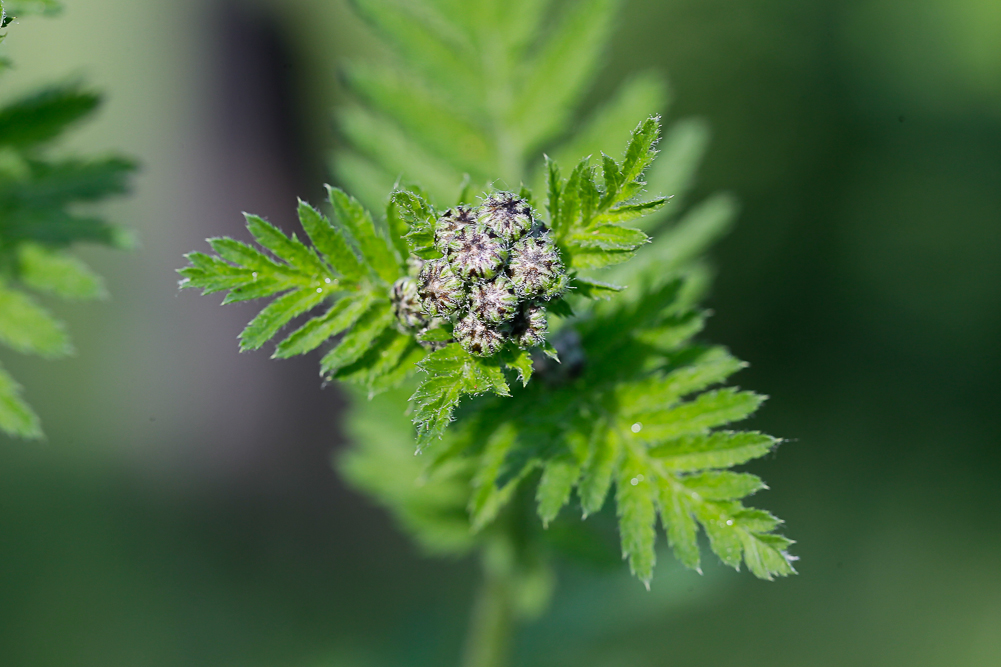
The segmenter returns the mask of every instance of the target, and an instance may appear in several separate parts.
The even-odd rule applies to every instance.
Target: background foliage
[[[52,158],[47,150],[70,126],[93,113],[101,101],[98,95],[75,84],[49,87],[8,102],[0,108],[0,343],[13,351],[53,359],[74,353],[64,325],[40,304],[28,291],[74,300],[93,300],[107,297],[102,279],[66,249],[82,241],[122,248],[132,245],[129,233],[95,216],[80,213],[81,204],[95,202],[126,191],[128,175],[136,168],[132,161],[118,157],[96,158]],[[26,438],[41,438],[40,419],[22,397],[22,387],[0,366],[0,429],[8,434]],[[42,0],[35,2],[0,2],[0,13],[5,27],[18,17],[57,14],[61,6],[54,2]],[[0,58],[0,72],[11,66],[8,60]]]
[[[741,221],[715,254],[719,268],[706,335],[753,362],[739,382],[773,396],[752,427],[792,438],[777,457],[753,465],[772,487],[767,500],[798,540],[800,577],[766,585],[704,563],[705,576],[658,572],[651,595],[631,581],[566,565],[551,623],[520,637],[519,654],[545,664],[729,664],[732,649],[719,632],[743,646],[742,664],[994,665],[998,660],[997,520],[999,331],[997,266],[1001,137],[995,7],[970,1],[840,3],[761,0],[746,2],[628,2],[599,79],[584,103],[608,97],[623,73],[652,66],[669,70],[676,99],[671,116],[705,115],[715,133],[694,197],[729,187],[741,196]],[[222,20],[207,3],[70,2],[61,20],[22,20],[3,47],[19,67],[5,74],[11,97],[64,75],[75,62],[110,100],[99,119],[70,136],[67,148],[84,152],[117,148],[146,164],[135,201],[112,209],[111,218],[135,220],[145,246],[139,255],[84,248],[80,257],[104,268],[113,301],[82,306],[50,305],[88,354],[54,364],[5,357],[12,375],[32,383],[32,403],[46,418],[47,446],[5,442],[2,469],[3,586],[0,649],[9,665],[238,664],[365,665],[454,662],[476,568],[419,559],[384,516],[333,484],[326,458],[341,399],[316,388],[316,360],[276,362],[236,351],[235,339],[255,310],[227,311],[170,287],[178,257],[209,235],[240,234],[244,207],[294,230],[287,203],[322,179],[322,169],[287,186],[296,171],[273,145],[266,126],[233,110],[269,113],[273,96],[238,82],[269,80],[258,58],[277,24],[291,45],[292,84],[312,165],[324,159],[333,91],[318,91],[316,81],[333,81],[332,52],[380,52],[329,2],[283,2],[270,21],[255,22],[249,4],[227,6]],[[237,52],[226,26],[249,15],[254,50]],[[583,649],[558,649],[547,638],[553,632],[589,638]],[[257,74],[228,79],[234,60]]]

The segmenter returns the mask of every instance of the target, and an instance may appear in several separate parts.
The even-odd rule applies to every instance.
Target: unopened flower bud
[[[558,252],[547,232],[536,236],[528,236],[517,242],[512,249],[509,273],[519,296],[525,299],[539,298],[550,299],[557,297],[565,291],[568,281]]]
[[[399,278],[393,285],[390,296],[394,312],[401,327],[407,330],[419,329],[427,325],[428,320],[423,311],[418,293],[417,283],[415,279],[410,277]]]
[[[456,323],[454,330],[454,335],[462,347],[471,354],[483,357],[491,356],[499,351],[505,342],[505,337],[501,332],[480,321],[472,314],[468,314]]]
[[[476,213],[473,208],[465,205],[460,205],[453,208],[446,210],[438,220],[435,229],[435,237],[434,241],[436,249],[445,254],[448,252],[450,245],[460,230],[466,227],[473,227],[476,223]]]
[[[441,258],[433,260],[426,261],[420,272],[417,282],[417,289],[423,310],[428,315],[432,317],[447,317],[456,313],[466,303],[466,295],[465,288],[462,282],[454,273],[446,260]]]
[[[545,341],[548,328],[547,315],[544,307],[537,304],[524,305],[512,323],[511,328],[512,340],[520,347],[524,349],[541,346]]]
[[[528,202],[512,193],[502,192],[488,197],[479,208],[478,222],[483,226],[505,240],[511,242],[518,240],[532,229],[534,221],[531,207]]]
[[[449,260],[454,271],[461,279],[467,281],[491,279],[503,266],[508,256],[508,249],[500,238],[488,231],[482,231],[470,226],[466,226],[457,231],[449,245],[450,253]]]
[[[477,318],[486,323],[497,325],[509,321],[518,311],[519,300],[516,294],[512,281],[502,273],[491,280],[478,283],[473,286],[470,291],[470,310]]]

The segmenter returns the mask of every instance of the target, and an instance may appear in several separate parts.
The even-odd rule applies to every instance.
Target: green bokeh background
[[[600,573],[564,566],[551,615],[519,634],[516,665],[989,666],[1001,664],[1001,5],[995,0],[630,0],[589,102],[600,101],[629,73],[652,67],[670,74],[675,100],[670,117],[703,116],[715,132],[696,194],[732,189],[744,203],[737,229],[714,252],[720,274],[709,304],[716,313],[707,334],[752,363],[738,382],[772,396],[752,426],[789,439],[776,455],[753,466],[771,485],[758,502],[787,520],[801,575],[770,584],[711,565],[701,577],[661,559],[651,594],[619,568]],[[476,579],[474,562],[424,560],[381,512],[341,485],[329,465],[329,453],[344,445],[340,422],[345,399],[334,387],[321,390],[314,358],[272,363],[264,352],[238,355],[235,338],[254,306],[218,307],[219,298],[177,293],[175,267],[209,235],[240,234],[241,210],[256,211],[289,228],[296,194],[317,200],[326,158],[337,142],[329,110],[343,99],[335,77],[338,57],[379,54],[341,2],[316,0],[257,2],[69,0],[63,17],[16,22],[4,47],[18,67],[0,82],[5,98],[49,80],[82,77],[109,96],[100,118],[78,129],[63,151],[120,150],[144,164],[134,197],[106,207],[112,217],[137,229],[143,246],[131,255],[90,249],[82,253],[107,276],[113,300],[95,305],[50,304],[74,332],[79,357],[57,363],[3,356],[43,419],[49,440],[39,444],[0,440],[0,664],[7,666],[207,665],[319,667],[456,664]]]

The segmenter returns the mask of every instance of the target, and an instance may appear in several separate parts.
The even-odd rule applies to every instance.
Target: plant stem
[[[489,545],[486,550],[483,561],[483,580],[472,611],[463,660],[462,667],[504,667],[508,664],[510,645],[515,622],[515,613],[513,601],[514,576],[507,558],[491,558],[491,552],[496,553],[496,545]]]
[[[510,643],[513,627],[513,613],[509,583],[505,578],[486,572],[473,609],[463,662],[463,667],[505,667],[508,662]]]

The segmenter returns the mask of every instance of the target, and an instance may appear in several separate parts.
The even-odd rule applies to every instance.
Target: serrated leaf
[[[553,229],[558,241],[563,241],[567,234],[578,224],[581,211],[580,186],[584,174],[589,168],[589,158],[585,157],[576,166],[562,188],[562,193],[559,200],[559,216],[553,223]]]
[[[504,361],[506,366],[515,370],[523,386],[527,386],[533,372],[533,364],[531,354],[526,350],[518,349],[510,354]]]
[[[651,214],[661,209],[667,202],[670,198],[664,197],[648,201],[634,204],[628,204],[622,205],[609,209],[606,213],[596,216],[595,222],[602,223],[621,223],[637,219]]]
[[[616,501],[623,558],[628,558],[631,572],[649,587],[656,559],[654,548],[656,537],[655,527],[657,515],[654,500],[656,489],[642,458],[627,447],[620,463],[616,483]]]
[[[4,287],[0,287],[0,342],[18,352],[29,354],[35,354],[48,358],[65,357],[74,351],[62,324],[27,295],[22,292]]]
[[[434,235],[437,216],[432,206],[422,197],[418,194],[407,190],[400,190],[393,193],[392,198],[393,202],[400,207],[401,218],[407,223],[410,231],[404,236],[410,253],[422,259],[430,259],[441,255],[434,247]]]
[[[321,359],[321,376],[330,377],[340,369],[353,363],[362,357],[373,343],[393,321],[394,317],[391,306],[387,300],[376,303],[359,319],[351,330],[346,334],[338,345]]]
[[[664,469],[680,472],[725,468],[741,464],[769,453],[778,442],[775,438],[756,432],[742,432],[718,431],[708,434],[694,435],[667,442],[651,449],[650,456],[657,458]]]
[[[733,529],[732,523],[728,525],[727,521],[732,521],[726,505],[721,505],[702,502],[697,502],[692,504],[694,513],[703,527],[709,539],[712,550],[725,564],[739,570],[743,553],[743,544],[739,532]]]
[[[386,216],[387,228],[390,236],[390,240],[397,253],[405,262],[410,253],[405,236],[409,233],[409,226],[400,213],[398,206],[391,196],[387,201],[386,210]]]
[[[418,365],[425,375],[411,399],[414,406],[413,420],[418,432],[418,452],[442,435],[451,419],[453,411],[464,395],[477,395],[490,391],[501,396],[511,395],[499,364],[494,361],[474,357],[456,344],[451,344],[426,356]]]
[[[565,123],[606,43],[611,24],[611,17],[618,3],[614,0],[580,0],[568,5],[557,27],[544,43],[536,56],[526,64],[527,77],[512,115],[512,124],[527,148],[533,147],[546,140]]]
[[[641,436],[647,441],[661,441],[675,438],[688,434],[701,432],[708,429],[744,419],[758,409],[765,398],[751,392],[741,392],[735,389],[728,388],[720,390],[705,392],[693,400],[659,413],[648,413],[642,425]]]
[[[349,328],[368,310],[375,298],[369,291],[343,296],[322,316],[311,319],[281,342],[276,348],[272,358],[287,358],[312,351],[334,336]]]
[[[417,345],[412,336],[402,334],[391,328],[387,328],[377,340],[358,361],[337,371],[334,375],[337,379],[351,383],[359,384],[369,391],[369,396],[374,395],[373,389],[376,381],[385,376],[399,365],[404,357]]]
[[[698,494],[703,499],[713,501],[724,501],[741,499],[766,487],[760,478],[752,474],[727,471],[710,471],[683,477],[682,482],[687,489]]]
[[[363,277],[365,271],[357,257],[342,233],[323,215],[304,201],[299,200],[298,212],[300,223],[313,244],[324,256],[337,273],[349,281],[356,282]]]
[[[700,554],[697,539],[697,526],[685,495],[671,487],[678,482],[672,478],[658,481],[662,523],[667,533],[669,543],[672,548],[676,558],[687,568],[699,570],[700,560]]]
[[[248,244],[227,237],[209,238],[209,244],[221,258],[239,266],[267,275],[283,275],[288,272],[279,264]]]
[[[547,302],[546,306],[548,313],[563,318],[570,318],[574,316],[574,310],[564,297]]]
[[[731,355],[723,348],[715,347],[691,355],[687,362],[664,375],[659,373],[621,388],[617,393],[623,406],[621,414],[628,421],[638,420],[642,423],[648,416],[651,424],[663,417],[663,411],[675,404],[682,397],[721,382],[744,367],[743,363]]]
[[[609,156],[602,153],[602,164],[605,192],[602,198],[602,208],[607,207],[613,201],[615,196],[623,184],[622,175],[617,164],[614,159]]]
[[[248,229],[260,245],[270,251],[277,257],[296,269],[307,274],[323,276],[329,273],[327,268],[319,259],[313,251],[298,240],[294,234],[290,238],[276,227],[258,216],[249,214],[245,214]]]
[[[495,518],[497,512],[510,494],[510,489],[517,484],[518,478],[512,479],[502,486],[497,485],[498,477],[507,457],[517,438],[517,431],[512,425],[508,424],[495,429],[487,440],[482,457],[482,463],[472,481],[473,492],[470,499],[469,509],[472,531],[478,531]]]
[[[599,224],[591,228],[573,233],[567,241],[572,247],[610,251],[631,251],[649,241],[648,235],[637,229],[624,227],[614,224]]]
[[[48,88],[8,104],[0,109],[0,145],[7,145],[21,148],[29,147],[50,141],[63,132],[67,126],[93,112],[100,103],[99,96],[91,92],[85,92],[78,84]]]
[[[630,142],[626,150],[621,166],[622,179],[625,184],[636,181],[641,177],[645,169],[651,164],[657,152],[655,147],[660,136],[660,116],[651,116],[639,124],[633,132]]]
[[[277,334],[279,330],[294,318],[307,312],[322,302],[327,295],[318,287],[317,290],[297,290],[287,293],[276,299],[262,310],[247,326],[239,335],[240,345],[240,351],[256,350]]]
[[[591,452],[589,461],[585,464],[578,489],[584,516],[598,512],[603,505],[612,481],[613,473],[621,452],[621,441],[615,433],[605,425],[600,422],[594,425],[593,437],[590,448]]]
[[[21,396],[22,388],[4,368],[0,367],[0,429],[10,435],[31,439],[41,438],[42,434],[39,418]]]
[[[744,550],[744,560],[750,571],[761,579],[772,580],[774,576],[786,576],[796,573],[785,550],[794,542],[782,536],[771,534],[757,534],[749,532],[745,532],[740,534]]]
[[[610,299],[617,293],[623,290],[625,287],[577,276],[572,280],[571,285],[574,289],[574,294],[593,299]]]
[[[581,477],[581,464],[572,454],[566,453],[558,457],[550,460],[545,464],[536,493],[536,500],[538,504],[538,514],[545,527],[556,518],[559,512],[568,502],[573,488]]]
[[[18,250],[18,278],[25,286],[35,290],[54,294],[66,299],[83,300],[107,298],[107,293],[102,279],[80,260],[64,252],[51,250],[37,244],[25,243]]]
[[[388,243],[377,231],[371,216],[358,201],[338,188],[328,186],[328,191],[337,222],[348,230],[358,245],[362,256],[380,278],[389,283],[394,282],[403,272],[401,263],[394,255]]]
[[[547,181],[547,209],[549,214],[550,226],[555,229],[562,224],[560,221],[560,199],[562,192],[562,182],[559,165],[547,155],[544,156]]]
[[[411,136],[418,140],[424,148],[444,159],[450,159],[463,171],[478,175],[484,166],[497,164],[494,148],[488,143],[475,123],[456,105],[442,105],[435,96],[414,78],[404,76],[391,69],[354,64],[344,69],[346,81],[353,91],[392,119]],[[462,151],[454,151],[455,146],[462,146]],[[446,147],[451,147],[451,156]]]
[[[380,114],[374,113],[357,106],[351,106],[341,111],[338,116],[342,133],[359,150],[365,152],[385,173],[394,175],[396,180],[419,181],[424,188],[435,195],[439,201],[447,201],[454,191],[455,186],[461,179],[462,173],[446,161],[432,154],[413,140],[410,135],[389,119]],[[383,203],[390,189],[378,191],[378,203]]]

